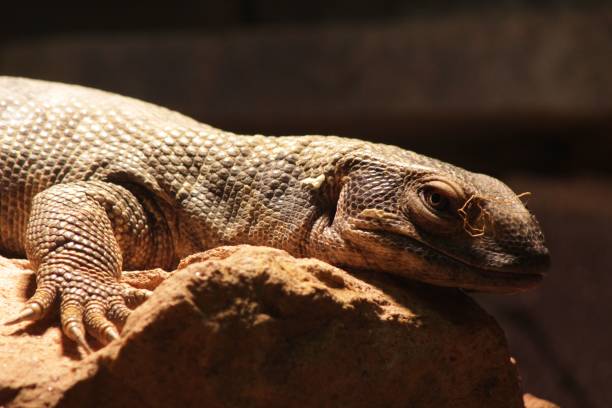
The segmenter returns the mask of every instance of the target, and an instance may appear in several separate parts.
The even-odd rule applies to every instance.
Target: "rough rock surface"
[[[549,401],[544,400],[536,397],[532,394],[526,393],[524,396],[524,400],[525,408],[559,408],[559,406]]]
[[[82,359],[74,346],[62,337],[54,315],[39,323],[0,328],[0,406],[15,407],[62,406],[143,406],[314,406],[523,407],[515,365],[511,362],[504,335],[495,321],[459,290],[428,287],[380,275],[359,275],[362,280],[314,259],[296,259],[281,250],[243,246],[221,248],[187,258],[178,271],[160,285],[152,298],[136,310],[125,325],[121,339]],[[33,288],[33,273],[22,271],[26,263],[3,260],[0,264],[0,320],[16,312]]]

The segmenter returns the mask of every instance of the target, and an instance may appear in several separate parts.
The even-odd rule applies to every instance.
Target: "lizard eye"
[[[461,205],[464,194],[462,189],[458,184],[437,178],[425,180],[418,184],[416,188],[411,188],[406,196],[407,197],[403,204],[403,209],[418,228],[436,234],[442,234],[451,233],[461,226],[460,220],[456,211]]]
[[[458,194],[455,188],[444,182],[435,180],[427,183],[420,191],[420,196],[425,205],[434,213],[448,213],[455,206],[458,199]]]

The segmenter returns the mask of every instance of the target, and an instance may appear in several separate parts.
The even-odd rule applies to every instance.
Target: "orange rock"
[[[527,393],[523,396],[524,400],[525,408],[559,408],[559,406],[549,401],[544,400],[536,397],[531,394]]]
[[[36,324],[0,328],[0,406],[111,406],[208,406],[269,406],[300,407],[308,406],[523,407],[516,370],[510,358],[502,329],[475,302],[458,290],[432,287],[373,273],[357,277],[315,259],[295,259],[283,251],[260,247],[243,246],[213,250],[195,257],[158,287],[150,300],[135,310],[125,325],[121,339],[81,360],[73,345],[60,335],[56,316]],[[17,311],[27,295],[31,274],[5,263],[0,275],[1,318]]]

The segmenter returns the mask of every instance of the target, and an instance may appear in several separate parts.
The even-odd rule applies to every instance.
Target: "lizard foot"
[[[60,298],[60,312],[62,329],[66,336],[73,340],[88,353],[92,351],[85,338],[86,332],[104,344],[119,338],[119,332],[117,328],[123,325],[131,312],[129,306],[137,306],[149,297],[152,292],[147,290],[133,288],[112,281],[102,282],[86,272],[72,272],[57,270],[56,273],[42,274],[37,290],[17,315],[4,323],[8,325],[29,320],[37,320],[41,318],[48,312],[56,298]]]

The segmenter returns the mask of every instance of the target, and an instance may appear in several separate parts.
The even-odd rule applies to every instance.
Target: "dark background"
[[[553,269],[541,288],[515,296],[475,295],[480,303],[501,322],[522,373],[525,390],[568,407],[612,407],[612,327],[611,322],[612,262],[612,4],[599,1],[520,1],[332,1],[314,0],[303,2],[261,0],[191,1],[154,4],[108,1],[98,8],[95,2],[13,2],[11,11],[3,5],[0,29],[0,73],[82,84],[137,97],[173,108],[217,127],[238,132],[281,134],[336,134],[395,144],[501,178],[518,192],[532,191],[529,205],[541,220],[553,257]]]

